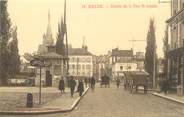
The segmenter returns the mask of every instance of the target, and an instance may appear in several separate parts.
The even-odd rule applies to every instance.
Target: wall
[[[69,74],[75,76],[80,76],[91,77],[93,74],[93,63],[92,59],[93,60],[91,55],[89,56],[71,56],[70,54],[69,59]],[[77,66],[78,64],[78,68]]]

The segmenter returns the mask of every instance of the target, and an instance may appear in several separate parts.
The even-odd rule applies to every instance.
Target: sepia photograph
[[[0,0],[0,117],[183,117],[184,115],[184,0]]]

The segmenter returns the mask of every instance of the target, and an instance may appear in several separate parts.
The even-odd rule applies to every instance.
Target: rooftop
[[[69,48],[68,51],[68,55],[78,55],[82,56],[85,55],[83,56],[89,55],[87,56],[92,55],[88,50],[81,48]]]
[[[133,57],[133,50],[120,50],[117,48],[113,49],[112,50],[112,56],[118,56],[129,57]]]
[[[52,59],[61,59],[65,57],[54,52],[47,52],[49,53],[39,54],[34,57],[39,57],[46,58],[49,59],[47,58]]]

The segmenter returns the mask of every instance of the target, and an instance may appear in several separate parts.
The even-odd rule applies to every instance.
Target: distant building
[[[98,78],[98,62],[97,59],[98,61],[98,56],[94,55],[93,56],[93,75],[97,80]]]
[[[114,64],[115,63],[121,59],[122,60],[132,60],[133,56],[133,50],[121,50],[118,48],[114,48],[116,49],[112,49],[112,51],[110,53],[111,55],[109,59],[110,59],[110,64]]]
[[[163,58],[159,58],[158,60],[157,67],[157,81],[158,83],[164,79],[164,59]]]
[[[144,61],[145,59],[144,52],[136,52],[136,55],[134,57],[134,61],[136,61],[137,65],[137,69],[140,71],[144,71]]]
[[[123,76],[123,72],[126,71],[144,71],[144,53],[142,52],[137,52],[136,55],[133,55],[133,50],[120,50],[119,48],[115,48],[110,51],[109,50],[107,55],[102,55],[97,57],[97,61],[98,65],[97,70],[98,68],[98,78],[100,78],[105,74],[111,77],[112,78],[120,77]]]
[[[70,48],[68,49],[69,63],[69,75],[71,75],[77,77],[91,77],[93,74],[93,55],[88,51],[87,46],[83,46],[82,48]]]
[[[184,0],[171,0],[171,16],[166,22],[168,23],[170,31],[170,49],[168,53],[168,62],[167,75],[168,80],[169,78],[170,84],[172,89],[176,89],[177,86],[181,86],[183,89],[184,85]],[[182,93],[184,92],[183,90]]]
[[[131,50],[121,50],[118,48],[114,48],[116,49],[112,49],[111,53],[110,51],[109,62],[111,66],[112,74],[111,74],[113,78],[120,76],[124,75],[123,74],[123,71],[133,71],[137,70],[137,63],[134,59],[133,52],[132,48]]]
[[[34,86],[35,84],[35,76],[36,68],[30,65],[30,63],[29,59],[26,59],[29,57],[20,56],[21,65],[20,66],[20,72],[15,74],[14,76],[9,79],[8,80],[9,85],[18,86]]]
[[[106,75],[110,76],[111,74],[110,75],[111,71],[109,73],[108,69],[109,65],[108,67],[109,63],[108,65],[109,62],[108,55],[101,55],[97,57],[97,78],[99,79],[106,74]]]
[[[35,58],[40,58],[44,60],[44,63],[49,65],[50,66],[43,67],[41,71],[42,80],[42,84],[46,86],[56,86],[57,88],[60,78],[62,77],[60,76],[65,76],[64,61],[65,57],[54,52],[50,52],[52,51],[45,53],[36,55]],[[37,70],[35,82],[36,85],[39,85],[40,74],[40,70],[38,67]]]

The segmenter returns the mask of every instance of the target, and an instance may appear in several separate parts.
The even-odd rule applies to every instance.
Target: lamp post
[[[41,76],[42,78],[41,73],[42,73],[41,70],[43,67],[46,67],[50,65],[44,63],[44,60],[40,58],[37,58],[30,61],[31,66],[34,66],[39,68],[40,75],[38,76],[40,76],[39,83],[39,104],[41,104],[41,84],[42,86],[41,81]]]

